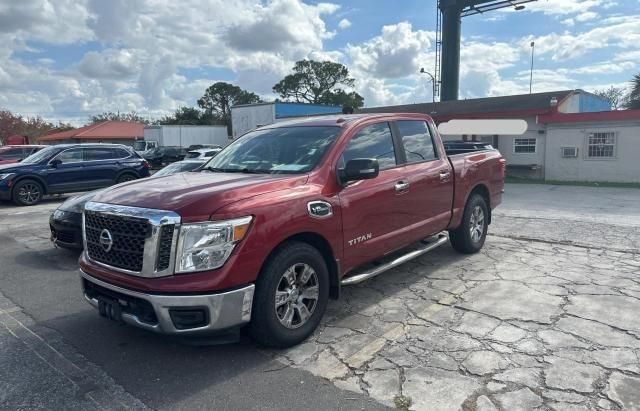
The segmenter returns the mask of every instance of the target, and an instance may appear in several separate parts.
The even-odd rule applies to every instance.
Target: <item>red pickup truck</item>
[[[159,333],[183,335],[221,334],[234,337],[244,325],[259,343],[283,348],[301,342],[316,329],[330,298],[339,298],[341,286],[357,283],[425,253],[448,241],[461,253],[475,253],[484,245],[492,209],[500,204],[504,181],[505,163],[499,152],[486,145],[474,152],[448,155],[431,117],[420,114],[363,114],[299,119],[263,127],[241,136],[197,171],[120,185],[103,192],[86,205],[83,219],[85,250],[79,261],[85,298],[104,316]]]

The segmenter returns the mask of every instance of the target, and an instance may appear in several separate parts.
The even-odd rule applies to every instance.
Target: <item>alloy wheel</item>
[[[319,296],[319,285],[317,275],[315,271],[310,265],[303,263],[297,263],[288,268],[281,277],[276,290],[275,299],[275,309],[277,318],[282,325],[289,329],[295,329],[300,327],[307,323],[311,317],[317,305]]]
[[[38,185],[32,183],[28,183],[20,187],[20,189],[18,192],[18,196],[21,202],[25,204],[33,204],[39,200],[41,194],[40,189]]]
[[[470,217],[470,228],[469,228],[471,240],[474,242],[478,242],[482,237],[484,230],[484,213],[481,207],[477,205],[473,210]]]

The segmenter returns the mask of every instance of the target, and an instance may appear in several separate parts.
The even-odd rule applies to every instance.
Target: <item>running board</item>
[[[374,277],[388,270],[398,266],[429,252],[442,245],[448,241],[448,235],[445,231],[429,238],[435,238],[435,241],[433,241],[426,243],[421,242],[421,247],[393,259],[388,262],[383,263],[368,271],[361,272],[344,278],[341,282],[341,285],[352,285],[357,284]]]

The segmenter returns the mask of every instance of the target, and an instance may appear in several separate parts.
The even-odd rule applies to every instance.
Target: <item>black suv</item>
[[[144,155],[145,159],[154,167],[158,167],[174,162],[183,160],[185,157],[187,152],[184,148],[177,146],[162,146],[156,148],[149,152]]]

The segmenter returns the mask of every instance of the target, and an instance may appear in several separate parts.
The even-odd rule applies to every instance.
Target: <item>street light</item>
[[[532,94],[532,83],[534,56],[535,41],[531,41],[530,45],[531,47],[531,59],[530,78],[530,94]]]
[[[429,76],[432,83],[432,100],[435,106],[435,90],[436,86],[435,82],[436,82],[435,78],[432,74],[428,72],[423,68],[421,68],[420,71],[420,73],[425,74]]]

